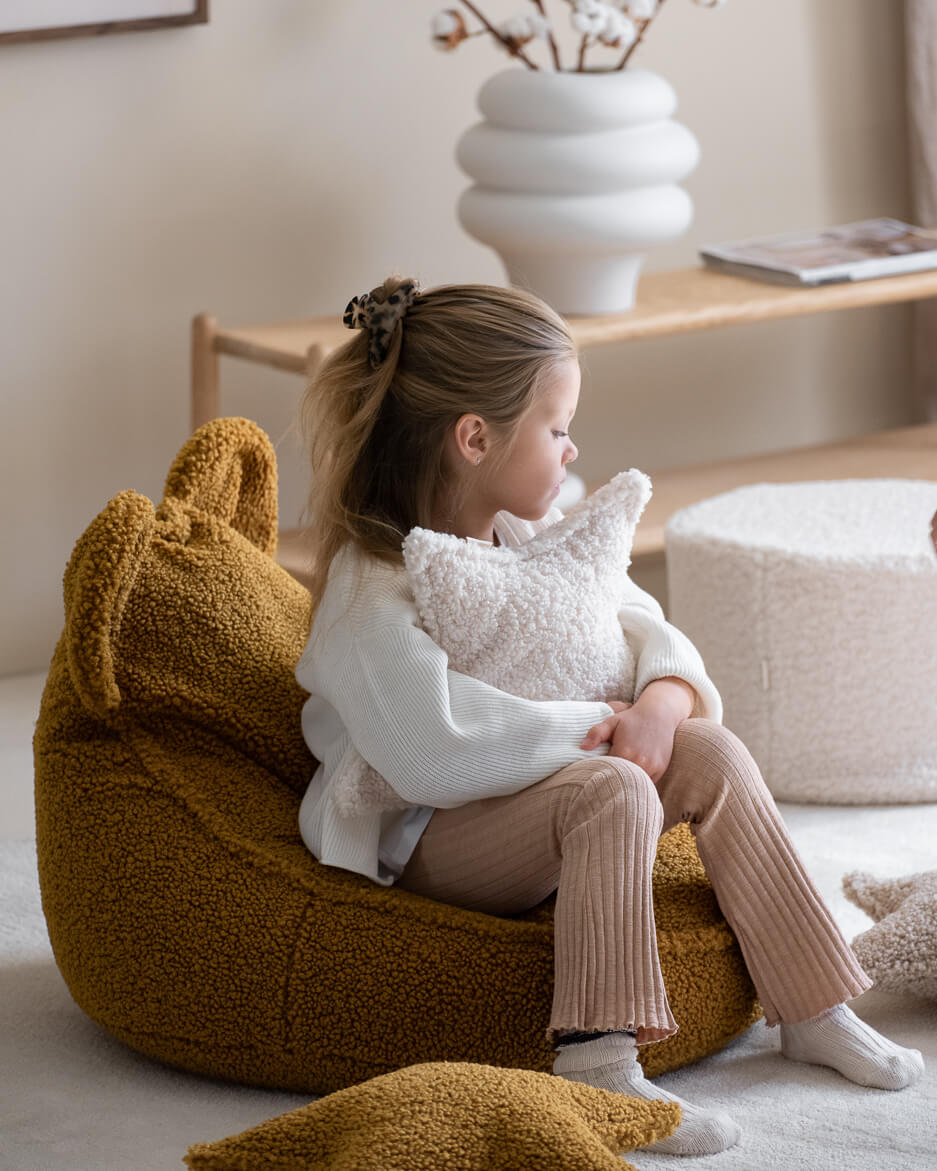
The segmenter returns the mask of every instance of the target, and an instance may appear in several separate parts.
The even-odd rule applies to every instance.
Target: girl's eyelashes
[[[560,430],[553,430],[552,434],[555,438],[568,437],[568,432]]]

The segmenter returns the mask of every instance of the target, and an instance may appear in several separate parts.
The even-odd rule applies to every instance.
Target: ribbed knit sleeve
[[[612,713],[605,702],[529,700],[512,695],[449,668],[447,654],[422,628],[409,581],[403,569],[376,562],[348,547],[334,559],[306,649],[296,668],[297,681],[311,694],[303,713],[303,731],[312,752],[325,765],[322,780],[327,785],[349,743],[405,801],[415,806],[454,807],[474,800],[517,792],[576,760],[608,753],[608,743],[586,753],[579,746],[590,728]]]
[[[508,694],[475,679],[448,669],[447,655],[421,629],[401,623],[364,633],[355,638],[341,669],[330,681],[320,679],[317,691],[335,709],[356,749],[389,783],[404,801],[448,809],[473,800],[515,793],[578,759],[608,752],[605,744],[600,751],[584,752],[579,746],[588,729],[612,713],[608,705],[600,702],[531,701]]]
[[[666,621],[662,609],[656,599],[629,580],[626,594],[619,610],[619,621],[636,657],[635,700],[648,684],[656,679],[673,676],[683,679],[695,689],[697,696],[691,716],[708,718],[717,722],[722,721],[722,702],[719,693],[707,674],[702,658],[694,645],[683,633]]]

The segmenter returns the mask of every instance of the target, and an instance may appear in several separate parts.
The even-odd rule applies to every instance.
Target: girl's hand
[[[674,677],[654,681],[646,687],[634,705],[608,701],[614,713],[589,730],[581,746],[585,750],[591,750],[606,741],[610,742],[609,754],[629,760],[645,770],[655,783],[661,778],[669,765],[673,750],[674,735],[678,725],[691,714],[695,700],[695,691],[690,685]]]

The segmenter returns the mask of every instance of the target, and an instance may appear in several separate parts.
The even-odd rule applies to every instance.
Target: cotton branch
[[[489,33],[513,56],[517,57],[531,70],[538,71],[539,67],[516,45],[498,31],[476,7],[470,0],[461,0],[462,4],[481,22]]]
[[[590,39],[588,34],[583,34],[579,49],[578,58],[577,71],[583,72],[585,67],[585,55],[590,43]]]
[[[625,68],[631,56],[638,47],[642,41],[648,28],[659,13],[661,8],[666,0],[658,0],[657,6],[652,16],[641,22],[636,40],[629,47],[624,54],[616,69],[621,70]]]
[[[554,35],[551,28],[548,34],[547,38],[556,71],[562,71],[558,48]],[[546,21],[547,16],[543,0],[532,0],[532,2]]]

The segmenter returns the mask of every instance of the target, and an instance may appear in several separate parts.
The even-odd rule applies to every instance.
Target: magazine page
[[[924,230],[889,218],[878,218],[839,226],[812,233],[791,233],[703,247],[699,252],[704,260],[721,268],[740,266],[768,270],[777,275],[786,274],[797,283],[813,283],[826,279],[861,279],[865,277],[937,267],[937,236],[927,234]]]

